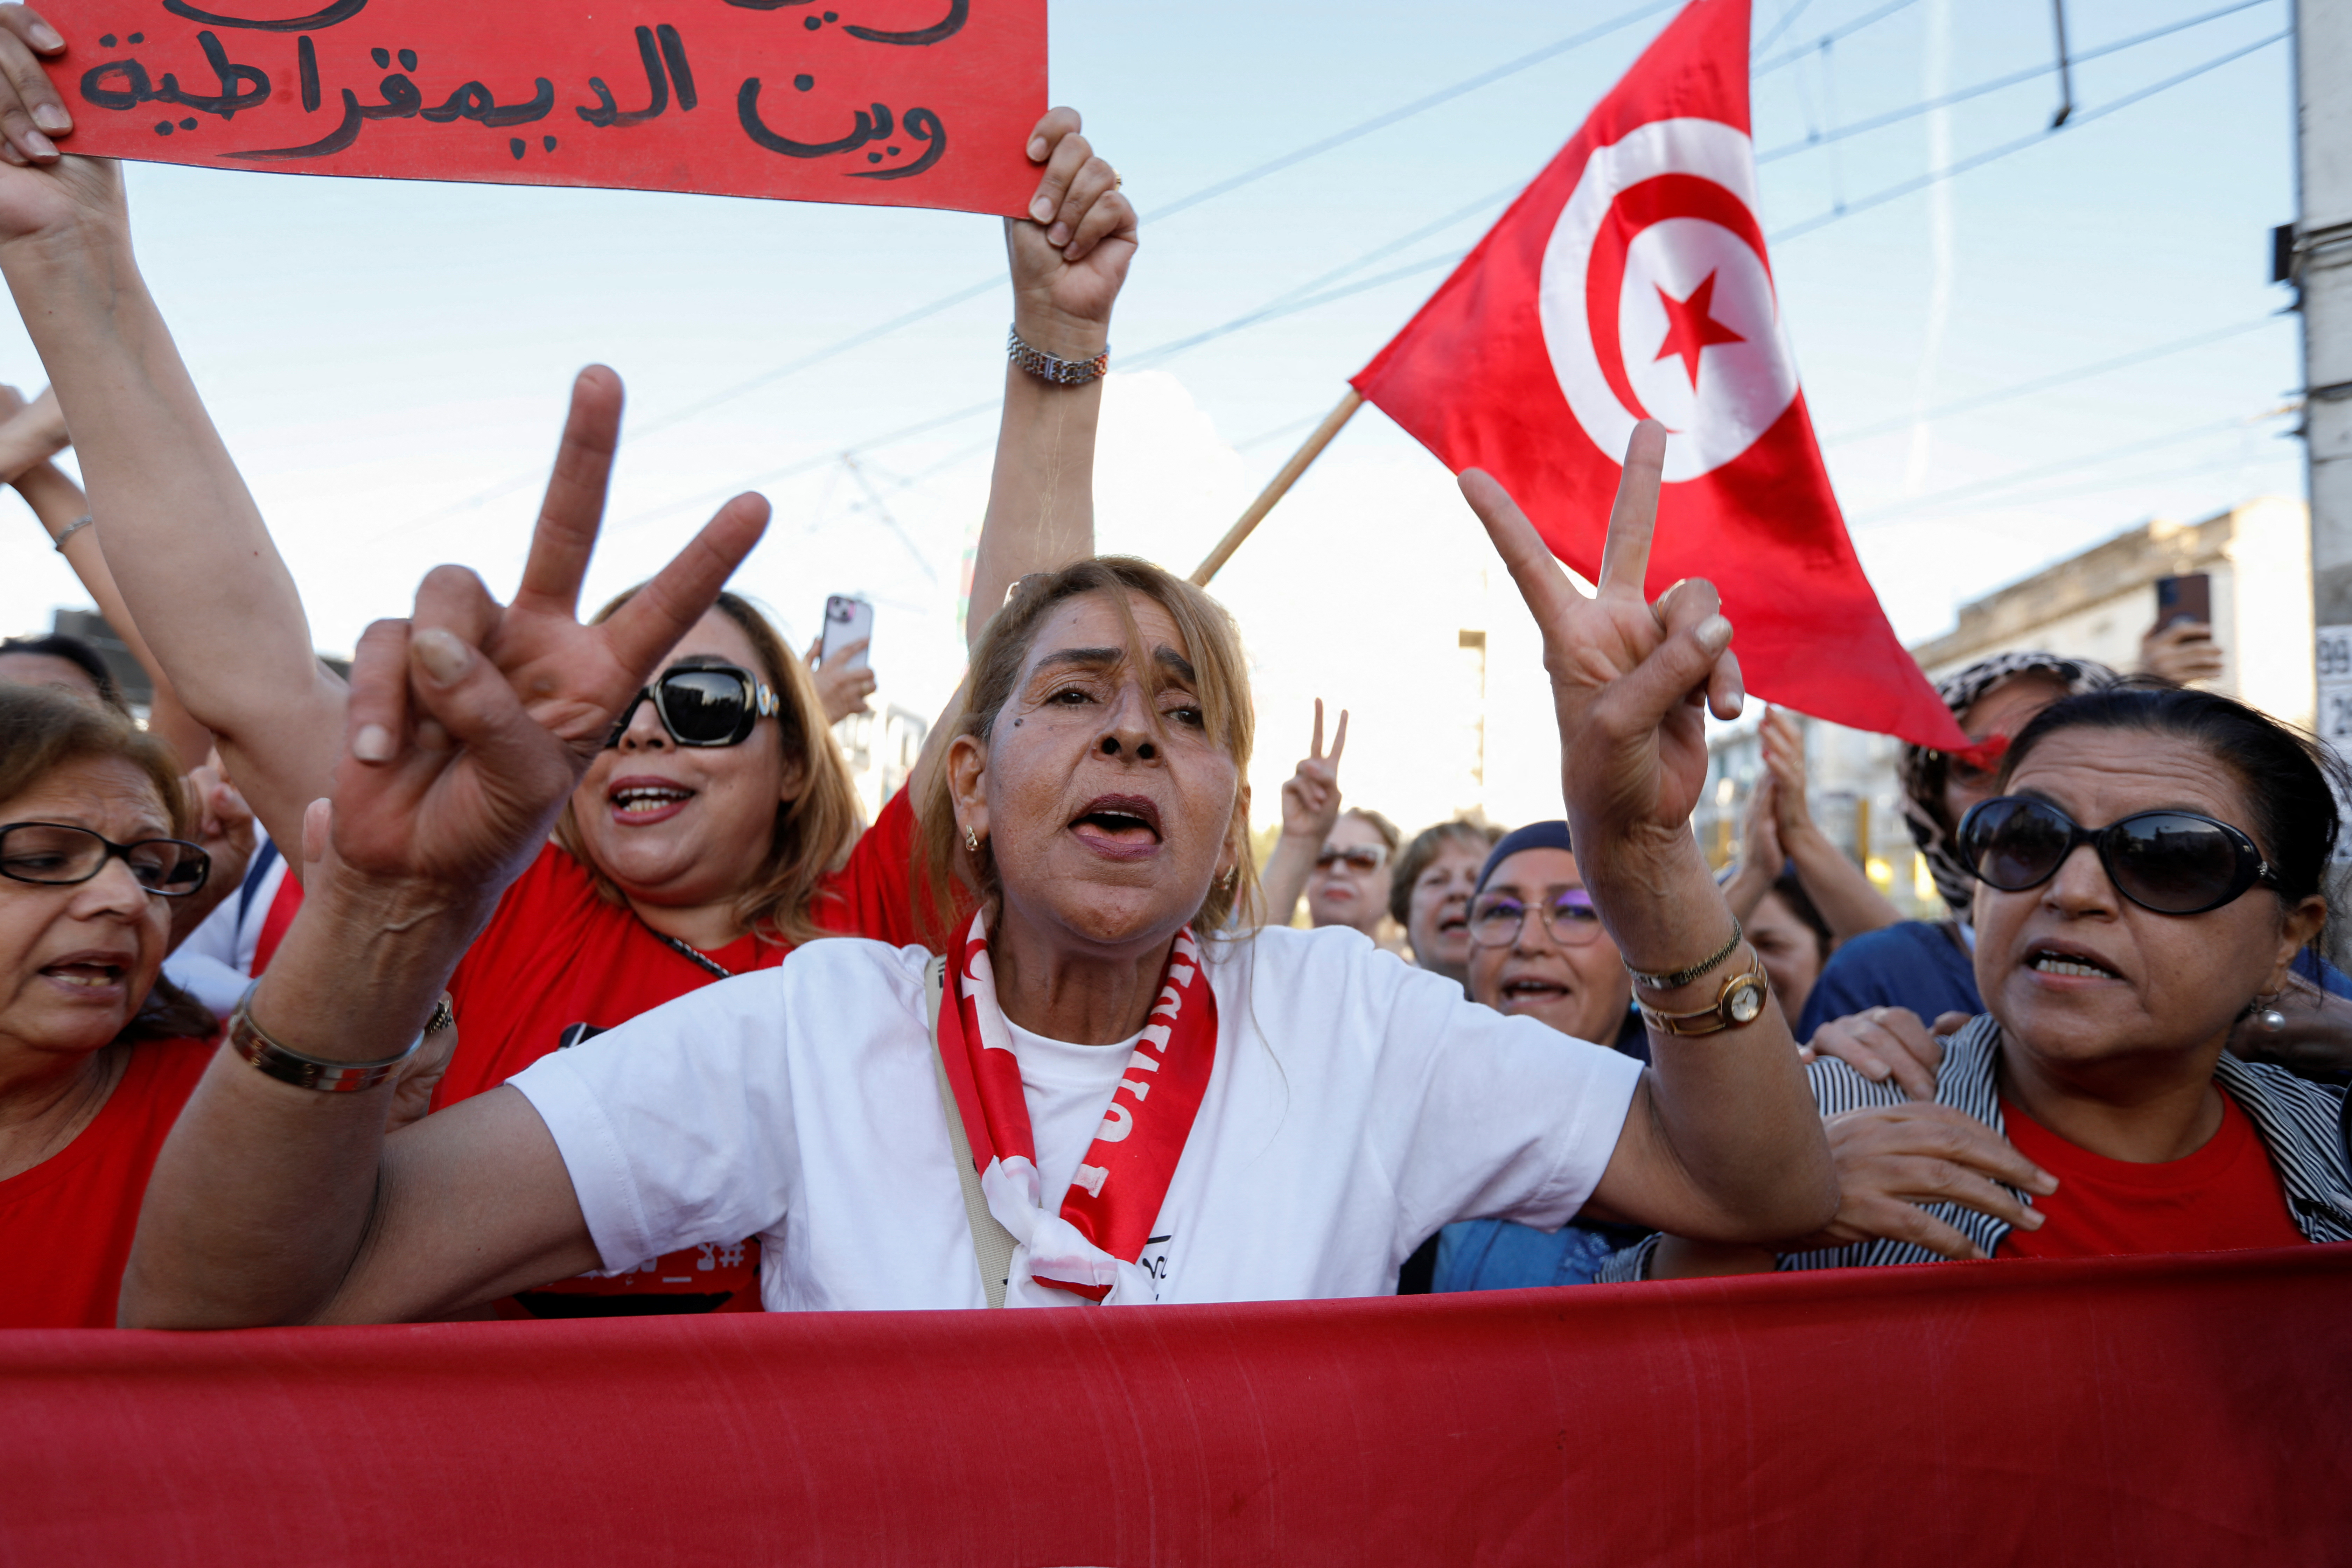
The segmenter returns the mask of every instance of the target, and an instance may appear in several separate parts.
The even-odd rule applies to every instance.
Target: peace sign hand
[[[1346,741],[1349,713],[1342,710],[1328,757],[1323,752],[1324,712],[1322,700],[1315,700],[1315,718],[1309,755],[1299,763],[1295,774],[1282,785],[1283,836],[1310,841],[1318,851],[1339,819],[1341,796],[1336,774]]]
[[[462,903],[499,890],[543,840],[553,816],[609,734],[615,717],[675,644],[706,611],[766,527],[768,504],[755,494],[730,500],[653,581],[603,623],[583,626],[576,617],[577,596],[595,542],[618,426],[620,384],[611,371],[595,366],[582,374],[520,586],[511,605],[500,605],[469,570],[439,567],[421,584],[411,620],[377,622],[361,639],[351,677],[348,752],[338,766],[332,839],[338,858],[370,880],[421,887],[427,896]]]
[[[1620,846],[1655,851],[1690,838],[1686,825],[1704,785],[1707,763],[1702,702],[1720,718],[1737,717],[1745,702],[1738,664],[1728,649],[1732,631],[1713,585],[1697,578],[1676,583],[1654,606],[1645,602],[1643,586],[1656,515],[1665,438],[1664,427],[1645,419],[1633,432],[1610,524],[1597,593],[1589,599],[1572,584],[1528,519],[1494,479],[1475,468],[1460,476],[1463,493],[1478,514],[1541,629],[1563,750],[1563,787],[1580,862],[1611,855]]]

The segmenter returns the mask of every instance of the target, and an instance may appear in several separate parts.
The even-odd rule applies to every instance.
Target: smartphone
[[[2159,630],[2183,620],[2211,625],[2210,574],[2201,573],[2159,578],[2155,584],[2158,603],[2157,626]]]
[[[836,648],[871,637],[874,615],[872,604],[851,596],[831,595],[826,602],[820,655],[820,664],[831,667]],[[867,667],[867,650],[860,649],[849,662],[847,668],[859,668]]]

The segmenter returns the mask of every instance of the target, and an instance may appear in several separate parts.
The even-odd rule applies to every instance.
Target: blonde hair
[[[845,863],[864,826],[847,763],[832,733],[810,673],[760,610],[733,592],[721,592],[714,607],[742,631],[780,700],[776,728],[783,756],[802,764],[803,781],[793,798],[777,805],[766,856],[735,901],[737,922],[764,942],[795,945],[832,934],[818,925],[809,912],[825,877]],[[572,801],[567,800],[555,829],[556,842],[583,866],[608,903],[627,902],[619,886],[584,852]],[[607,619],[645,586],[641,584],[614,597],[593,617],[597,624]]]
[[[1239,637],[1228,613],[1202,589],[1152,563],[1133,557],[1102,555],[1023,580],[1010,602],[989,622],[973,654],[964,706],[950,721],[952,736],[969,736],[987,747],[999,714],[1016,690],[1036,635],[1051,611],[1067,600],[1089,595],[1106,595],[1126,625],[1135,668],[1147,682],[1162,679],[1157,660],[1141,656],[1142,639],[1129,595],[1146,597],[1169,614],[1188,652],[1205,729],[1245,777],[1254,740],[1254,709]],[[992,906],[1002,890],[991,844],[968,851],[958,835],[953,791],[947,766],[938,768],[919,807],[919,850],[915,890],[917,928],[942,946],[972,892]],[[1233,879],[1214,879],[1190,922],[1205,938],[1233,926],[1237,910],[1254,915],[1259,900],[1255,870],[1247,848],[1244,805],[1237,798],[1233,826],[1238,857]]]

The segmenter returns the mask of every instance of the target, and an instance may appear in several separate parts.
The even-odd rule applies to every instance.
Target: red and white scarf
[[[1063,1290],[1108,1305],[1153,1300],[1152,1275],[1139,1262],[1211,1078],[1216,1048],[1217,1016],[1213,990],[1202,976],[1199,947],[1189,927],[1176,936],[1155,1003],[1103,1121],[1056,1215],[1045,1212],[1031,1122],[1018,1060],[997,998],[982,916],[976,916],[953,957],[953,1005],[941,1005],[938,1042],[991,1213],[1016,1242],[1006,1305],[1068,1305]]]

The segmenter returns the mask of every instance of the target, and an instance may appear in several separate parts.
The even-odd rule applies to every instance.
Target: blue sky
[[[397,613],[428,565],[455,558],[510,586],[545,461],[572,372],[593,358],[622,371],[643,426],[1003,269],[995,221],[965,216],[650,195],[328,180],[139,166],[130,181],[142,264],[307,592],[320,646],[346,648],[370,616]],[[2296,328],[2267,279],[2268,228],[2294,216],[2289,50],[2278,42],[2006,158],[1773,245],[1788,327],[1855,541],[1900,633],[1915,641],[1948,626],[1957,604],[2156,513],[2198,517],[2252,493],[2301,493],[2301,452],[2273,412],[2298,385]],[[952,592],[985,489],[989,416],[887,445],[875,438],[993,395],[1008,307],[1001,285],[917,325],[653,432],[625,448],[597,591],[642,576],[722,492],[761,481],[780,516],[743,581],[805,637],[828,592],[873,595],[886,695],[928,709],[954,679]],[[1475,5],[1060,0],[1053,11],[1053,96],[1076,106],[1144,212],[1639,7],[1631,0]],[[1461,613],[1497,617],[1481,537],[1433,458],[1368,410],[1219,581],[1257,650],[1274,781],[1287,772],[1304,702],[1321,690],[1365,714],[1364,766],[1416,803],[1411,738],[1444,687],[1395,670],[1408,625],[1450,648]],[[1113,342],[1128,356],[1231,321],[1532,175],[1666,18],[1665,11],[1147,227]],[[1801,147],[1760,170],[1768,230],[1777,235],[2047,125],[2057,100],[2050,76],[1810,149],[1805,139],[2051,61],[2048,0],[1914,0],[1819,47],[1880,1],[1757,0],[1759,35],[1790,18],[1754,88],[1758,148]],[[1104,542],[1188,565],[1443,274],[1433,268],[1222,338],[1115,380],[1103,475]],[[2284,31],[2286,0],[2269,0],[2076,68],[2074,96],[2086,111]],[[0,595],[0,625],[23,629],[81,597],[29,522]],[[2084,51],[2222,7],[2228,0],[2068,0],[2074,45]],[[1916,414],[2198,335],[2243,328],[2200,347],[1925,424]],[[1500,200],[1337,281],[1344,284],[1460,251],[1500,209]],[[0,375],[37,385],[40,372],[14,322],[0,323]]]

